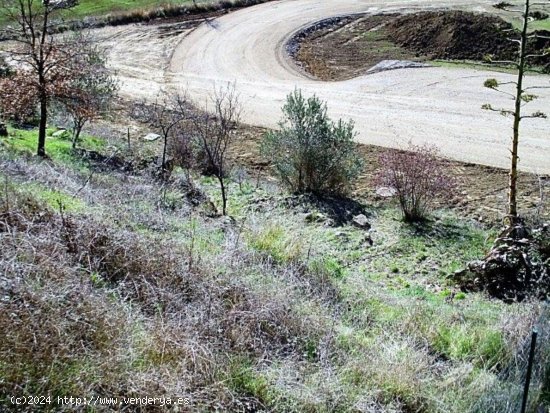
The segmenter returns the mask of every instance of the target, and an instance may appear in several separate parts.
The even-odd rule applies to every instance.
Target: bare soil
[[[403,15],[391,14],[350,16],[327,20],[308,28],[297,34],[294,47],[296,53],[291,53],[301,67],[314,77],[327,81],[346,80],[360,75],[383,60],[400,60],[423,61],[438,59],[455,60],[483,61],[486,56],[492,56],[494,60],[513,60],[517,52],[517,44],[507,41],[512,25],[498,16],[460,11],[428,11]],[[546,39],[531,42],[532,53],[539,53],[550,44]],[[539,59],[535,63],[542,66],[549,65],[548,58]]]
[[[457,183],[457,190],[452,199],[446,201],[439,206],[453,209],[460,215],[474,219],[487,226],[499,226],[504,218],[507,204],[508,174],[506,170],[492,167],[449,160],[445,160],[451,174]],[[519,191],[518,198],[520,213],[528,219],[542,222],[550,220],[550,176],[539,176],[527,173],[520,173],[518,184]],[[241,130],[239,139],[231,149],[231,157],[235,165],[240,165],[246,168],[251,175],[272,179],[268,162],[260,156],[259,150],[260,142],[267,129],[244,125]],[[360,199],[370,205],[378,205],[389,202],[376,194],[375,178],[380,168],[379,159],[382,154],[395,149],[381,147],[373,145],[357,144],[357,149],[362,155],[365,161],[365,167],[353,190],[354,198]]]
[[[388,36],[397,44],[417,53],[426,54],[432,59],[482,60],[485,55],[493,55],[499,60],[513,59],[518,45],[506,40],[513,26],[499,17],[483,14],[459,11],[439,11],[437,12],[424,12],[401,16],[390,22],[387,27]]]
[[[399,16],[395,14],[384,14],[380,15],[342,18],[332,24],[330,20],[323,24],[313,27],[298,34],[296,40],[298,44],[297,51],[294,56],[298,63],[307,72],[317,78],[329,81],[347,80],[362,75],[369,69],[383,60],[402,60],[423,61],[425,57],[399,46],[391,40],[385,28],[386,24],[395,20]]]

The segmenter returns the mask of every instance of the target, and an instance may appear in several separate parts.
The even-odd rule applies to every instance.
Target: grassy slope
[[[17,384],[25,383],[26,391],[66,395],[77,394],[190,396],[192,411],[236,410],[246,403],[282,412],[353,412],[357,406],[370,406],[377,411],[464,412],[494,379],[495,367],[508,358],[523,335],[537,307],[530,304],[505,305],[478,294],[461,295],[447,277],[466,261],[484,254],[493,232],[442,210],[427,228],[404,225],[394,205],[368,209],[373,247],[368,245],[366,231],[353,226],[327,227],[316,207],[303,202],[287,207],[289,196],[270,184],[246,178],[242,184],[230,183],[230,211],[237,223],[206,216],[202,206],[192,208],[184,198],[183,174],[176,172],[176,181],[165,190],[148,176],[97,170],[70,155],[68,141],[50,140],[47,145],[53,161],[44,163],[22,157],[34,144],[35,132],[17,132],[0,153],[2,173],[10,176],[0,192],[0,199],[8,200],[13,215],[7,215],[2,201],[3,224],[20,226],[17,238],[1,232],[0,273],[8,274],[9,284],[0,283],[1,297],[14,297],[0,302],[0,330],[11,332],[0,345],[0,375],[6,379],[2,392],[13,393]],[[195,178],[214,203],[220,198],[216,184],[211,178]],[[100,151],[107,147],[88,137],[83,144]],[[33,218],[32,233],[26,233],[23,217]],[[320,217],[318,222],[305,222],[306,211]],[[41,342],[40,350],[26,351],[36,339]],[[63,219],[59,212],[59,202],[66,206]],[[74,238],[83,248],[71,246]],[[22,328],[9,328],[15,322]]]
[[[522,25],[522,20],[520,16],[516,13],[505,11],[499,10],[495,8],[491,8],[491,12],[497,14],[514,25],[517,29],[521,29]],[[530,22],[529,27],[532,30],[550,30],[550,19],[539,21],[534,21]],[[544,2],[531,2],[536,4],[531,6],[531,11],[541,11],[550,14],[550,6]],[[513,0],[509,2],[513,5],[514,9],[523,11],[524,6],[524,2],[520,0]]]
[[[61,15],[64,19],[71,20],[80,20],[89,17],[103,17],[107,15],[116,15],[130,13],[146,13],[147,11],[181,5],[188,6],[193,4],[192,0],[119,0],[80,0],[78,5],[68,10],[64,10]],[[197,0],[196,3],[200,5],[203,4],[216,3],[216,0]],[[0,11],[0,25],[5,24],[6,22],[5,16]]]
[[[116,13],[167,6],[172,5],[177,5],[192,4],[191,0],[164,0],[160,1],[156,0],[80,0],[78,5],[69,11],[65,12],[67,17],[78,19],[90,16],[98,16],[110,13]],[[199,1],[198,3],[205,2],[205,0]]]

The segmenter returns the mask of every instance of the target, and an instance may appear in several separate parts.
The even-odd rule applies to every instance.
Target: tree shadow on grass
[[[325,196],[321,196],[313,194],[302,194],[300,195],[292,195],[284,199],[284,203],[288,208],[299,209],[305,213],[316,211],[322,214],[332,221],[334,226],[342,226],[351,224],[356,216],[362,214],[368,218],[370,214],[365,205],[357,201],[347,197]]]

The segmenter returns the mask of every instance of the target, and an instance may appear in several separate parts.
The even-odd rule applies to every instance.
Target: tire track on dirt
[[[403,147],[410,140],[417,144],[432,143],[437,145],[445,156],[457,160],[501,167],[508,167],[508,145],[511,134],[511,120],[480,109],[483,103],[490,103],[497,107],[507,107],[512,104],[503,96],[483,87],[483,81],[489,77],[496,77],[504,81],[514,80],[511,75],[467,69],[443,68],[404,69],[378,73],[340,82],[321,82],[308,76],[288,58],[284,45],[294,33],[319,20],[343,14],[417,11],[421,9],[458,8],[470,10],[491,9],[493,0],[435,0],[382,1],[378,0],[281,0],[243,9],[217,18],[215,25],[201,25],[191,32],[176,37],[168,44],[160,40],[151,42],[151,46],[173,49],[165,76],[155,77],[153,68],[148,75],[149,86],[136,78],[126,88],[127,94],[135,96],[151,95],[151,91],[163,87],[187,89],[191,98],[200,103],[205,101],[215,88],[234,82],[244,107],[243,119],[246,123],[267,127],[276,127],[286,95],[298,86],[307,95],[316,94],[328,103],[330,114],[335,117],[351,118],[355,121],[359,142],[389,147]],[[550,120],[524,121],[520,152],[522,170],[550,174]],[[541,110],[550,114],[550,91],[542,90],[540,98],[528,106],[529,111]],[[529,77],[526,84],[542,83],[548,86],[550,77]]]

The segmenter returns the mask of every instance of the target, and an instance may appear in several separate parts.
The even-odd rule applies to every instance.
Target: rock
[[[350,240],[349,234],[343,231],[339,231],[334,234],[340,241],[341,242],[349,242]]]
[[[4,123],[0,122],[0,137],[8,137],[8,132],[7,127]]]
[[[326,227],[334,227],[336,224],[334,220],[330,218],[328,218],[324,223],[323,225]]]
[[[51,4],[55,4],[55,7],[59,9],[68,9],[73,7],[79,4],[79,0],[53,0]]]
[[[152,142],[158,140],[161,136],[157,134],[153,133],[148,133],[144,138],[143,136],[143,140],[150,142]]]
[[[383,198],[387,198],[395,196],[397,191],[396,190],[395,188],[391,187],[379,187],[378,189],[377,187],[376,194],[379,196]]]
[[[236,219],[234,217],[226,215],[227,216],[223,216],[221,220],[222,224],[226,226],[235,226],[237,223]]]
[[[363,240],[363,247],[372,246],[373,246],[374,243],[369,233],[366,234]]]
[[[384,60],[379,63],[370,69],[365,73],[370,74],[381,72],[384,71],[400,69],[411,68],[419,68],[430,67],[430,65],[428,64],[417,62],[408,61],[392,60]]]
[[[64,138],[68,138],[70,134],[67,130],[63,129],[57,131],[52,134],[52,137],[61,139]]]
[[[361,214],[354,216],[352,221],[354,225],[360,228],[367,229],[371,228],[370,227],[370,223],[369,225],[367,218],[364,214]]]

